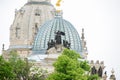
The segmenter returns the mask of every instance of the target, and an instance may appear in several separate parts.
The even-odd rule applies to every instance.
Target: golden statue
[[[60,6],[60,2],[63,0],[58,0],[56,4],[56,6]]]

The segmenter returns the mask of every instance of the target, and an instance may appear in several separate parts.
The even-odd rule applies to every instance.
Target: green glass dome
[[[74,27],[71,23],[65,20],[64,20],[59,14],[55,16],[55,18],[49,21],[45,22],[45,24],[44,24],[40,27],[35,39],[33,45],[33,53],[37,53],[40,54],[45,53],[48,47],[48,41],[56,39],[55,38],[55,32],[60,31],[64,32],[65,34],[65,36],[62,36],[61,41],[65,40],[69,42],[71,45],[70,44],[70,49],[73,50],[78,51],[76,52],[81,53],[82,51],[82,49],[80,37],[78,33]]]

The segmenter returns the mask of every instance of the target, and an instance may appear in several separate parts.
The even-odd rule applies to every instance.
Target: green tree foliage
[[[14,76],[14,74],[12,70],[13,69],[9,62],[5,61],[1,55],[0,58],[0,80],[12,80],[12,79]]]
[[[9,55],[9,62],[13,68],[13,71],[15,75],[14,80],[22,80],[20,79],[27,80],[28,78],[29,70],[31,66],[32,65],[28,64],[28,61],[26,59],[24,60],[21,59],[18,55],[16,51],[11,51]]]
[[[86,71],[90,71],[90,67],[87,61],[80,61],[79,63],[81,68],[85,70]]]
[[[47,71],[40,68],[41,67],[34,66],[34,63],[28,61],[27,58],[23,59],[21,59],[17,53],[18,52],[14,50],[12,51],[11,51],[9,55],[9,59],[7,61],[3,58],[0,56],[0,80],[45,80],[45,79],[47,76]]]
[[[100,80],[100,79],[97,74],[93,75],[88,76],[88,79],[86,80]]]
[[[48,76],[47,80],[95,80],[93,79],[99,80],[97,79],[98,77],[97,75],[93,76],[91,76],[88,74],[85,73],[90,71],[90,67],[87,61],[80,60],[80,58],[81,58],[79,54],[72,50],[66,49],[65,49],[62,54],[63,55],[59,56],[57,60],[53,65],[55,69],[55,71]]]
[[[65,55],[70,58],[76,60],[78,60],[78,58],[81,58],[79,54],[72,50],[66,49],[65,49],[62,54],[63,55]]]
[[[11,50],[9,57],[10,55],[9,62],[11,65],[13,69],[13,73],[15,74],[15,78],[14,76],[13,80],[22,80],[20,79],[25,80],[44,80],[45,79],[47,74],[46,70],[42,70],[40,67],[34,66],[35,65],[31,62],[28,62],[27,57],[26,59],[22,59],[20,58],[15,50],[13,50],[12,52]]]

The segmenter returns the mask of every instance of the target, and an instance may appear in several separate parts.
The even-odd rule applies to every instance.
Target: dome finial
[[[82,28],[82,37],[80,38],[84,40],[85,39],[84,34],[84,28]]]
[[[60,4],[62,0],[58,0],[56,3],[56,8],[57,12],[61,12],[61,4]]]
[[[60,7],[58,6],[60,6],[60,2],[63,0],[58,0],[56,4],[56,6]]]
[[[112,74],[110,76],[110,80],[116,80],[116,78],[114,74],[114,73],[115,72],[113,68],[111,71]]]

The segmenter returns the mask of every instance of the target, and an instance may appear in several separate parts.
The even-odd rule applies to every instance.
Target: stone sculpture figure
[[[52,39],[51,41],[51,47],[54,47],[55,45],[55,43]]]
[[[55,37],[56,44],[61,44],[61,35],[65,35],[65,33],[61,31],[59,31],[54,34],[56,34]]]
[[[53,47],[55,47],[55,43],[52,39],[51,41],[52,42],[48,41],[48,46],[47,50]]]
[[[51,45],[50,41],[49,40],[47,44],[48,46],[47,50],[50,49]]]
[[[66,48],[70,49],[70,43],[67,42],[69,41],[63,40],[63,46]]]
[[[67,41],[63,40],[63,46],[66,47],[66,42]]]
[[[70,49],[70,45],[72,44],[68,43],[67,48]]]

